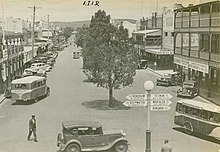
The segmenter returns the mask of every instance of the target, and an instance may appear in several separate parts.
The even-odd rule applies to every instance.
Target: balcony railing
[[[182,51],[182,55],[189,56],[189,50],[187,49],[183,49]]]
[[[190,55],[191,57],[195,57],[198,58],[198,50],[190,50]]]
[[[220,62],[220,55],[218,54],[211,53],[211,61]]]
[[[181,48],[177,47],[175,47],[175,54],[181,54]]]
[[[191,16],[191,27],[199,27],[199,16],[198,15],[195,15]]]
[[[210,17],[209,19],[209,14],[201,14],[200,17],[200,27],[209,27],[210,25],[210,19],[209,21]]]
[[[202,59],[209,60],[209,51],[200,51],[200,58]]]
[[[220,26],[220,13],[213,13],[215,14],[211,14],[211,26]]]

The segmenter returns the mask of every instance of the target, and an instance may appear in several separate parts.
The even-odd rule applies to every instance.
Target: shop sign
[[[188,69],[189,65],[188,61],[186,60],[174,57],[174,63],[182,66],[186,69]]]
[[[204,73],[208,73],[209,66],[204,64],[199,63],[197,62],[189,61],[189,68],[199,71]]]

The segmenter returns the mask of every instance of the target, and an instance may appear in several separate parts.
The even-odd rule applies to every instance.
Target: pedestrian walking
[[[169,144],[169,140],[167,138],[164,142],[164,144],[161,149],[161,152],[172,152],[172,148]]]
[[[32,117],[29,121],[29,129],[28,138],[27,138],[29,142],[30,140],[30,138],[33,132],[34,137],[34,141],[37,142],[39,141],[37,141],[36,128],[36,122],[35,115],[32,115]]]

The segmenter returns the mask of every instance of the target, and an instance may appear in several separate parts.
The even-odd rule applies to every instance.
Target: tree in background
[[[72,27],[65,27],[63,30],[62,36],[64,36],[66,40],[69,38],[74,30]]]
[[[128,30],[121,26],[118,28],[113,26],[110,22],[110,16],[104,11],[99,10],[93,17],[92,15],[91,23],[89,27],[83,35],[83,48],[84,72],[88,78],[92,79],[95,84],[99,87],[107,88],[109,91],[109,106],[114,107],[116,103],[113,97],[113,90],[128,86],[133,83],[133,78],[136,73],[136,69],[139,57],[138,52],[133,45],[129,43]]]

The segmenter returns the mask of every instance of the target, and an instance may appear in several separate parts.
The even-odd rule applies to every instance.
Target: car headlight
[[[124,133],[123,130],[121,130],[121,133],[124,138],[126,135],[125,131]]]

